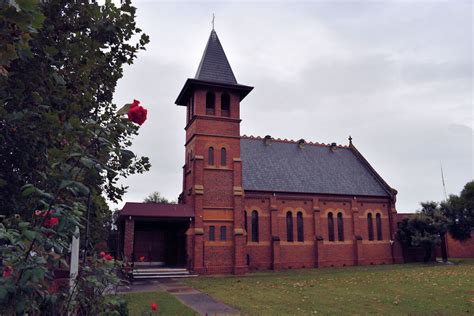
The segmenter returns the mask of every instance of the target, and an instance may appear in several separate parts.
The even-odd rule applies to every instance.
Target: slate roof
[[[170,218],[189,217],[194,217],[194,209],[190,205],[182,204],[167,204],[149,203],[131,202],[127,202],[124,206],[120,213],[120,217],[128,216],[149,217],[166,217]]]
[[[307,144],[301,149],[296,142],[273,141],[270,145],[265,145],[262,139],[241,138],[241,155],[243,167],[243,188],[247,191],[259,191],[330,194],[376,196],[388,197],[390,192],[370,169],[356,154],[350,147],[338,146],[333,150],[327,145],[317,145]]]
[[[237,84],[237,81],[232,70],[216,32],[212,30],[203,55],[195,77],[195,79],[212,82],[217,82],[231,84]]]

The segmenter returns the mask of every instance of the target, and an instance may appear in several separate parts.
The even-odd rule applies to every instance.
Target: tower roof
[[[237,81],[220,42],[216,32],[213,28],[210,35],[196,74],[195,79],[211,82],[214,82],[230,84],[237,84]]]

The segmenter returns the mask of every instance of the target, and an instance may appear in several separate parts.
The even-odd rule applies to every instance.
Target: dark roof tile
[[[257,139],[241,138],[241,155],[243,166],[243,186],[245,191],[260,191],[306,193],[376,196],[390,196],[380,181],[376,177],[357,157],[349,147],[336,146],[333,151],[330,146],[306,144],[302,149],[295,143],[280,141],[274,141],[269,145],[265,145],[263,140]]]
[[[203,55],[195,77],[195,79],[211,82],[217,82],[231,84],[237,84],[237,81],[232,70],[216,32],[212,30]]]

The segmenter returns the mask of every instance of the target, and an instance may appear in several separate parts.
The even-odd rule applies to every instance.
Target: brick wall
[[[474,258],[474,232],[471,233],[471,238],[465,241],[458,241],[454,240],[448,233],[447,243],[448,253],[448,257],[455,258]]]

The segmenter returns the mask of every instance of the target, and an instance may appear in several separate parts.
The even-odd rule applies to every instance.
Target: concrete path
[[[162,291],[164,290],[161,286],[160,282],[156,280],[153,280],[149,281],[136,281],[130,284],[126,285],[122,285],[117,288],[117,293],[119,294],[123,294],[133,292],[147,292]]]
[[[229,306],[215,300],[209,296],[174,279],[162,279],[160,282],[160,287],[164,290],[173,295],[181,302],[197,312],[201,315],[240,315],[239,311]]]

